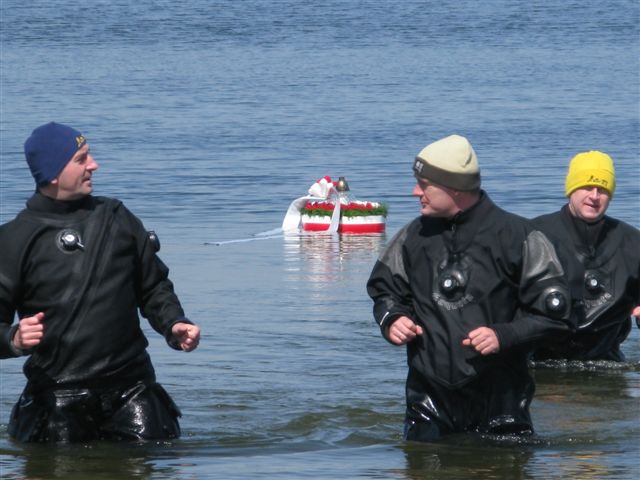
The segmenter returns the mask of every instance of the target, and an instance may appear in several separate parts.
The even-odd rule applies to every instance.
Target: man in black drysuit
[[[160,243],[120,201],[92,195],[92,174],[98,167],[82,134],[71,127],[52,122],[35,129],[25,143],[26,158],[37,185],[37,190],[16,218],[0,227],[0,359],[29,355],[24,367],[27,383],[11,414],[8,433],[15,439],[28,442],[81,441],[97,439],[136,440],[177,438],[180,434],[179,410],[155,377],[155,372],[146,349],[148,342],[141,329],[138,310],[174,349],[188,351],[195,349],[199,343],[200,329],[186,318],[168,275],[168,269],[156,254]],[[20,320],[13,324],[16,311]]]
[[[640,317],[640,231],[629,224],[606,215],[616,184],[613,161],[608,154],[598,151],[580,152],[571,160],[565,183],[565,191],[568,201],[559,211],[533,219],[534,224],[557,244],[568,246],[558,252],[570,279],[576,296],[581,301],[581,308],[575,309],[579,317],[577,331],[568,338],[561,338],[535,352],[534,359],[538,361],[562,359],[583,361],[588,360],[598,360],[625,361],[625,356],[619,347],[629,334],[632,327],[631,314]]]
[[[554,248],[543,234],[533,229],[528,221],[498,208],[480,187],[480,173],[475,152],[466,138],[453,135],[429,144],[418,154],[413,167],[417,182],[412,194],[420,200],[422,215],[401,229],[390,242],[375,264],[367,285],[368,292],[374,302],[374,316],[385,338],[394,345],[407,345],[408,375],[406,385],[405,440],[434,441],[447,433],[474,432],[496,434],[529,434],[533,432],[529,409],[535,386],[526,366],[530,347],[550,335],[571,332],[570,292]]]

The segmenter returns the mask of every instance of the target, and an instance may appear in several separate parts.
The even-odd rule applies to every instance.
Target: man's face
[[[608,207],[610,200],[610,196],[607,190],[600,188],[588,186],[578,189],[571,193],[569,200],[569,208],[572,214],[576,217],[590,223],[594,222],[603,217]]]
[[[56,198],[60,200],[73,200],[78,199],[90,194],[93,190],[91,180],[92,174],[98,167],[98,165],[90,153],[88,144],[80,148],[57,177],[50,184],[57,186],[57,193]]]
[[[421,214],[426,216],[450,218],[456,214],[459,210],[453,197],[453,190],[433,183],[426,179],[420,177],[416,177],[417,183],[413,190],[412,195],[418,197],[421,205]]]

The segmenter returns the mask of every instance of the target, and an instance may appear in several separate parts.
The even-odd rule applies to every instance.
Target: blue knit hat
[[[75,154],[86,142],[84,136],[77,130],[62,124],[50,122],[35,129],[24,145],[26,160],[38,187],[45,186],[56,178]]]

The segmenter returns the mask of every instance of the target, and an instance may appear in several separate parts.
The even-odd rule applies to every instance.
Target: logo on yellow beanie
[[[571,161],[565,183],[565,195],[568,197],[577,189],[585,187],[596,187],[604,189],[612,196],[615,190],[615,172],[613,162],[610,156],[600,151],[590,151],[577,154]]]

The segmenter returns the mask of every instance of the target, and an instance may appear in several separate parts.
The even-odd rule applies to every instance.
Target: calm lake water
[[[181,440],[157,444],[20,445],[7,438],[6,426],[11,408],[23,387],[22,358],[0,362],[0,478],[290,479],[460,479],[635,478],[640,471],[640,332],[635,327],[624,346],[627,364],[578,364],[536,370],[537,393],[531,409],[538,436],[525,442],[457,436],[436,444],[412,444],[401,441],[404,405],[405,353],[381,339],[364,286],[376,257],[394,232],[419,213],[412,189],[411,161],[425,144],[452,133],[467,135],[478,153],[485,189],[505,208],[528,217],[560,208],[567,162],[577,152],[596,148],[612,154],[619,184],[609,213],[640,228],[640,7],[636,1],[359,1],[108,1],[89,2],[1,0],[0,63],[0,223],[12,219],[34,189],[21,148],[33,128],[51,120],[68,123],[85,133],[101,168],[94,178],[95,194],[119,197],[159,234],[166,263],[188,315],[204,329],[200,349],[190,354],[175,353],[149,327],[150,350],[159,378],[183,410]],[[256,235],[279,227],[289,203],[323,175],[346,176],[357,198],[386,202],[390,210],[386,236]]]

